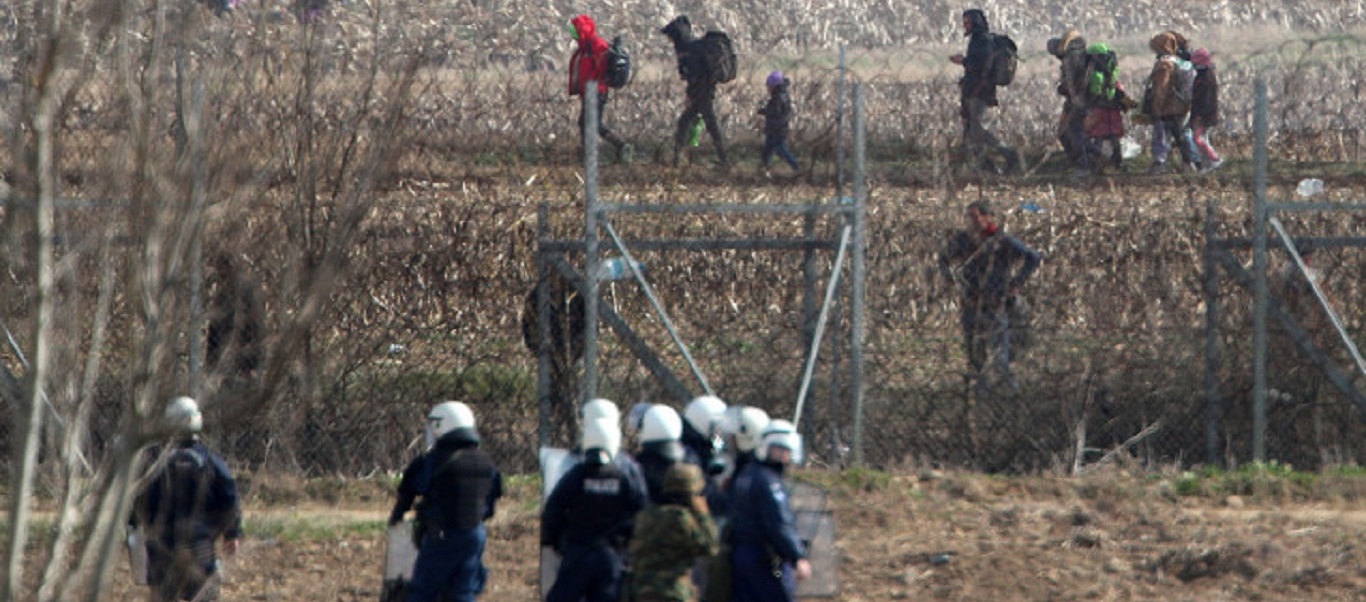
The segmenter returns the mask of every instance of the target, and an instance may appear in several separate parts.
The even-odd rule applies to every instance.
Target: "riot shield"
[[[541,474],[543,482],[542,508],[558,481],[575,465],[581,461],[581,456],[575,451],[557,448],[543,447],[540,451]],[[554,583],[560,563],[560,556],[550,547],[542,547],[540,553],[540,599],[544,600]]]
[[[788,481],[789,495],[796,521],[796,529],[807,548],[807,558],[812,568],[811,578],[798,583],[797,594],[798,598],[819,597],[833,597],[839,595],[838,564],[838,552],[836,548],[836,535],[833,515],[828,506],[828,493],[821,488],[805,483]]]
[[[386,549],[383,585],[381,591],[381,602],[405,602],[407,598],[407,589],[412,577],[418,551],[413,538],[413,523],[407,520],[388,528],[386,534]]]

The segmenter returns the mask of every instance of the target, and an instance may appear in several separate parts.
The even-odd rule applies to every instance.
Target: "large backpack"
[[[1086,80],[1086,94],[1088,99],[1097,105],[1104,105],[1115,101],[1118,82],[1118,62],[1117,55],[1101,44],[1093,44],[1088,50]]]
[[[1192,100],[1195,76],[1196,72],[1192,63],[1185,59],[1177,58],[1175,62],[1176,68],[1174,75],[1174,93],[1179,100],[1188,105]]]
[[[1009,86],[1013,81],[1018,64],[1018,51],[1016,43],[1009,37],[1004,34],[989,33],[990,51],[985,70],[988,78],[994,86]]]
[[[737,74],[737,60],[731,40],[725,32],[717,31],[708,31],[704,36],[693,43],[694,51],[700,58],[700,62],[709,77],[719,83],[727,83],[733,81]]]
[[[621,88],[630,83],[633,73],[630,53],[625,47],[622,36],[615,36],[612,41],[607,53],[605,80],[610,88]]]

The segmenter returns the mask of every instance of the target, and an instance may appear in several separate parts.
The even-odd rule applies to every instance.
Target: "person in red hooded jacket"
[[[619,160],[624,163],[629,162],[632,148],[604,125],[603,116],[608,97],[607,66],[609,43],[599,35],[594,21],[589,15],[577,15],[570,22],[577,46],[569,62],[569,79],[568,94],[581,97],[581,109],[578,123],[580,134],[582,135],[587,107],[582,104],[582,100],[586,99],[585,89],[588,82],[593,81],[597,84],[597,105],[598,129],[600,137],[611,144],[616,148]]]

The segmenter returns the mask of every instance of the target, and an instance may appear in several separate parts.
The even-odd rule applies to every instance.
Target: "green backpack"
[[[1087,47],[1087,88],[1086,92],[1089,100],[1098,105],[1115,102],[1118,83],[1118,56],[1103,43],[1094,43]]]

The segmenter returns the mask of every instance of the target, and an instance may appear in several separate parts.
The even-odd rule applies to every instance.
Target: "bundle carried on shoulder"
[[[993,86],[1009,86],[1013,81],[1018,65],[1018,48],[1015,42],[1007,35],[998,33],[988,33],[990,44],[990,52],[985,71]]]
[[[693,43],[694,51],[699,60],[699,65],[705,69],[706,74],[719,83],[728,83],[734,80],[737,74],[737,59],[731,39],[724,31],[708,31],[704,36]]]
[[[720,31],[709,31],[700,38],[694,36],[690,20],[685,16],[678,16],[659,30],[674,43],[680,78],[690,82],[709,80],[718,83],[727,83],[734,80],[737,74],[737,61],[733,44],[727,33]]]

